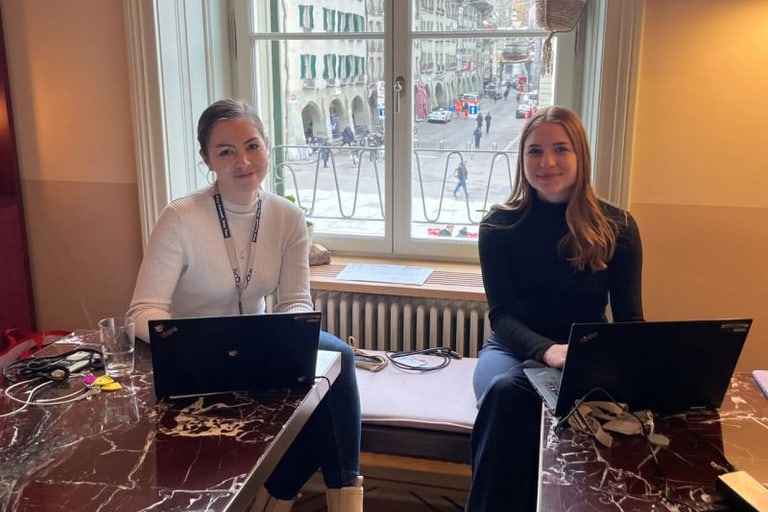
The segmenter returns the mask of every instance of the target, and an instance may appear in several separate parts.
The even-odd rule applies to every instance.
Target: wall
[[[127,310],[141,256],[141,244],[133,134],[131,123],[129,82],[122,0],[69,0],[62,2],[43,0],[1,0],[2,7],[32,272],[38,328],[94,328],[99,318]]]
[[[768,145],[762,132],[768,113],[768,4],[762,0],[647,0],[643,30],[630,207],[640,223],[645,249],[645,306],[648,319],[750,316],[756,320],[740,367],[768,367],[767,267],[763,256],[768,247]],[[124,310],[128,303],[141,256],[139,217],[122,0],[0,0],[3,11],[39,328],[92,327],[99,317]]]
[[[643,28],[629,207],[639,222],[644,245],[644,300],[647,319],[727,317],[753,317],[755,321],[739,364],[741,369],[768,368],[768,268],[765,262],[768,251],[768,146],[765,135],[765,123],[768,113],[768,3],[762,0],[743,0],[724,2],[717,0],[646,0]]]

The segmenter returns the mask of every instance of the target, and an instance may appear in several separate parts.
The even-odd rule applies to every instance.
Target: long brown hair
[[[494,209],[515,210],[523,213],[518,222],[522,222],[532,206],[532,199],[536,191],[527,179],[524,170],[525,144],[533,130],[545,123],[556,123],[561,125],[570,139],[577,157],[577,177],[573,192],[566,208],[566,220],[569,231],[558,243],[558,250],[567,257],[573,267],[581,271],[588,267],[597,272],[606,268],[616,249],[617,227],[612,219],[608,218],[602,210],[590,182],[591,158],[590,151],[585,130],[577,115],[566,107],[552,106],[537,111],[527,122],[521,134],[516,172],[516,182],[508,199],[502,204],[497,205]]]

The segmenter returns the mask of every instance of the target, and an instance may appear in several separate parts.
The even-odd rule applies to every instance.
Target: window
[[[299,25],[303,28],[305,32],[311,31],[314,27],[314,5],[299,5]]]
[[[134,92],[144,233],[146,238],[161,208],[171,199],[207,184],[194,139],[196,117],[211,100],[229,95],[250,98],[264,117],[273,145],[273,177],[267,185],[280,193],[295,193],[315,221],[315,238],[336,251],[476,259],[474,232],[485,209],[508,196],[514,174],[515,136],[524,120],[513,117],[517,109],[502,109],[495,91],[509,89],[508,107],[520,102],[570,105],[580,111],[590,134],[596,163],[595,183],[602,195],[619,203],[625,200],[633,86],[634,39],[642,5],[641,0],[590,0],[579,38],[573,33],[556,36],[556,70],[550,78],[537,73],[538,52],[545,33],[532,24],[532,1],[356,2],[342,1],[332,4],[316,1],[246,1],[191,4],[180,0],[147,4],[127,3],[129,42],[133,50]],[[456,108],[459,95],[478,94],[480,112],[493,114],[490,134],[475,148],[471,129],[475,120],[454,115],[448,123],[429,123],[426,117],[436,107]],[[307,126],[312,126],[314,135],[334,145],[333,171],[323,170],[306,139]],[[469,165],[469,198],[453,197],[453,168],[462,157]],[[355,132],[355,146],[340,146],[347,125]],[[312,25],[314,6],[322,15],[322,31]],[[454,237],[439,236],[442,229],[452,226]],[[507,138],[493,138],[503,130]]]
[[[514,141],[526,119],[515,115],[517,104],[551,104],[555,98],[555,80],[575,84],[578,67],[570,66],[553,77],[541,76],[539,61],[546,32],[535,25],[534,2],[509,0],[465,2],[455,0],[446,2],[389,2],[367,10],[364,4],[340,1],[325,8],[324,30],[307,37],[294,28],[283,11],[291,2],[251,2],[248,32],[238,34],[239,47],[248,49],[253,59],[240,59],[240,73],[253,75],[253,87],[248,96],[269,109],[262,112],[272,132],[274,173],[270,185],[276,192],[293,194],[315,224],[315,238],[334,250],[394,254],[475,257],[478,225],[490,206],[507,198],[513,184],[517,149]],[[310,89],[293,79],[307,75],[298,58],[310,49],[323,53],[323,84]],[[372,58],[379,75],[364,75],[353,81],[355,61]],[[574,55],[575,37],[561,37],[556,43],[556,55]],[[467,186],[459,190],[454,171],[462,160],[470,171]],[[427,116],[437,106],[454,112],[439,123],[431,123]],[[319,165],[323,153],[315,147],[320,144],[333,146],[329,167]],[[378,30],[354,33],[356,17],[365,18]],[[575,107],[573,94],[556,101]],[[411,23],[389,23],[386,19],[407,20]],[[535,100],[530,94],[534,90],[541,91]],[[352,134],[352,140],[344,139],[343,133]]]

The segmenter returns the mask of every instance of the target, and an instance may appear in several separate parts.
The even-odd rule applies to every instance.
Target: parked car
[[[525,103],[520,103],[517,107],[515,115],[516,119],[525,118],[527,113],[529,112],[533,105],[532,103],[524,102]]]
[[[503,96],[503,88],[500,84],[490,83],[485,86],[485,94],[492,99],[501,99]]]
[[[431,123],[446,123],[451,121],[452,113],[450,110],[444,107],[434,107],[428,116],[427,121]]]

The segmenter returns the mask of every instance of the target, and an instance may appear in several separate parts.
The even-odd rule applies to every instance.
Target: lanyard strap
[[[225,246],[232,271],[236,290],[238,298],[238,308],[239,314],[243,315],[242,299],[243,293],[247,288],[251,279],[255,261],[255,250],[252,249],[257,243],[262,203],[261,197],[258,199],[255,216],[253,232],[251,238],[251,242],[247,249],[248,253],[248,269],[245,276],[245,281],[243,284],[241,276],[232,234],[229,227],[222,198],[217,186],[214,184],[213,196],[224,241]]]

